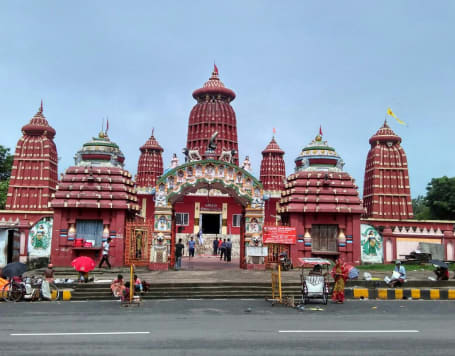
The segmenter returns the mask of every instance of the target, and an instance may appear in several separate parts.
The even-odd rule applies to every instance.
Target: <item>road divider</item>
[[[369,288],[371,289],[363,288],[352,288],[345,290],[345,295],[347,299],[368,299],[397,300],[451,300],[455,299],[455,289],[446,289],[442,288],[440,289],[431,288],[427,289],[413,288]]]

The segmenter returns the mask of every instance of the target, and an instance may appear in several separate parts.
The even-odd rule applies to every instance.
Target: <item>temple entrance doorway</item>
[[[201,229],[203,234],[220,234],[221,232],[221,214],[217,213],[205,213],[201,214]]]
[[[254,249],[248,249],[249,255],[246,255],[247,248],[253,243],[257,246],[262,246],[262,228],[264,217],[264,203],[261,183],[247,171],[229,162],[210,159],[195,159],[174,168],[159,178],[155,189],[154,226],[150,263],[152,268],[161,269],[170,268],[195,269],[196,256],[208,260],[205,265],[199,264],[198,268],[211,269],[225,269],[220,265],[238,268],[249,268],[248,263],[264,266],[263,258],[258,261],[252,260]],[[224,257],[220,260],[220,255],[215,253],[215,240],[219,242],[231,245],[231,260],[224,262]],[[176,265],[176,244],[180,241],[185,246],[181,260],[182,266]],[[190,245],[195,251],[194,258],[188,255]],[[193,268],[188,264],[193,263]]]

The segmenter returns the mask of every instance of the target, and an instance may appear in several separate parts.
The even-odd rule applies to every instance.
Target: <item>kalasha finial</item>
[[[152,129],[152,135],[150,136],[154,137],[154,126]]]
[[[40,105],[39,112],[42,113],[43,111],[43,101],[41,98],[41,104]]]
[[[214,66],[213,75],[217,75],[218,77],[219,73],[218,68],[217,67],[215,63],[214,62]]]

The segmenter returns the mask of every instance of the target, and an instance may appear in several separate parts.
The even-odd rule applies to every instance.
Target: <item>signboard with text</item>
[[[296,244],[296,229],[292,227],[278,226],[265,226],[263,229],[263,243],[268,244]]]

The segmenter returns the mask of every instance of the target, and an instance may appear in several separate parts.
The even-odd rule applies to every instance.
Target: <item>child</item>
[[[143,292],[143,285],[141,281],[136,274],[135,276],[134,274],[134,288],[136,292]]]

